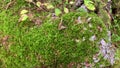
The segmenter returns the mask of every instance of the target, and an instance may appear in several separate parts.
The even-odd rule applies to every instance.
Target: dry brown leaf
[[[61,30],[66,29],[66,27],[62,25],[64,24],[61,22],[60,22],[58,26],[58,29]]]

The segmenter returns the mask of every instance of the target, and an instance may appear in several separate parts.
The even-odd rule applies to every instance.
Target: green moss
[[[21,48],[17,48],[13,46],[12,50],[16,53],[18,51],[17,55],[18,53],[19,55],[19,50],[27,48],[28,49],[27,53],[30,53],[32,55],[33,53],[37,53],[41,56],[43,58],[38,61],[34,61],[39,64],[39,63],[49,65],[55,65],[57,62],[57,65],[61,64],[65,64],[65,65],[71,62],[83,62],[87,59],[89,59],[91,63],[92,61],[92,57],[97,51],[98,53],[98,43],[102,38],[106,37],[106,28],[103,22],[97,17],[96,17],[93,15],[92,14],[90,15],[86,13],[86,18],[88,17],[92,17],[92,19],[90,23],[94,26],[91,29],[88,25],[88,23],[86,23],[75,25],[74,23],[76,18],[77,20],[78,16],[82,16],[83,13],[79,12],[81,13],[72,13],[66,14],[62,16],[63,22],[63,23],[67,28],[64,30],[58,30],[58,25],[60,21],[50,22],[46,22],[38,28],[31,28],[29,31],[29,32],[22,34],[22,36],[21,41],[20,39],[22,45],[19,47],[23,47]],[[94,42],[89,41],[89,38],[95,34],[97,36],[97,40]],[[102,26],[100,27],[104,30],[101,32],[99,32],[97,28],[97,26]],[[25,56],[21,54],[25,51],[26,53],[26,50],[23,50],[20,55],[19,58],[22,55],[24,58]],[[79,43],[75,42],[75,39],[79,39],[80,41]],[[83,39],[84,36],[86,40],[84,41],[82,41]],[[85,26],[87,30],[83,30],[83,29]],[[43,62],[39,62],[42,60],[44,60]],[[37,59],[37,55],[36,58],[34,59]],[[92,30],[92,32],[89,31]],[[34,52],[32,53],[30,52]],[[19,62],[18,64],[20,64]]]
[[[44,21],[44,23],[39,27],[34,26],[30,27],[24,25],[25,24],[19,23],[18,22],[18,16],[16,15],[12,16],[12,13],[9,11],[13,11],[12,10],[11,8],[8,12],[7,10],[0,13],[0,22],[1,26],[0,27],[0,32],[2,32],[4,34],[0,36],[3,37],[4,35],[8,35],[10,36],[9,41],[9,43],[12,43],[8,49],[6,50],[2,44],[0,50],[2,51],[0,54],[1,61],[4,67],[5,66],[7,68],[33,68],[37,66],[41,66],[44,65],[49,66],[52,68],[56,66],[58,67],[61,64],[66,65],[72,62],[80,63],[85,61],[87,59],[90,61],[88,62],[93,62],[92,58],[95,53],[98,52],[99,46],[98,42],[103,38],[105,38],[107,34],[107,30],[104,23],[103,22],[96,14],[91,13],[89,14],[85,12],[71,12],[67,14],[65,14],[61,17],[63,25],[67,27],[66,29],[62,30],[58,30],[58,26],[61,20],[59,19],[52,21],[48,19]],[[91,18],[90,22],[85,21],[81,24],[75,24],[75,23],[79,16],[82,18],[87,20],[87,19],[91,17]],[[94,42],[89,40],[93,35],[96,35],[96,39],[97,38]],[[101,33],[98,29],[98,25],[99,26],[102,28],[102,32]],[[79,42],[74,41],[78,38]],[[89,27],[89,23],[93,26],[91,27]],[[85,41],[83,41],[83,38],[85,38]],[[14,10],[15,10],[19,8],[19,7],[15,9]],[[29,23],[28,21],[25,23]]]

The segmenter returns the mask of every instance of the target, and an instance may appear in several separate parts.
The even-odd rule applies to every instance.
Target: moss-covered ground
[[[32,22],[28,20],[23,22],[18,22],[19,18],[19,13],[22,8],[27,8],[25,7],[30,5],[23,0],[16,0],[16,4],[12,4],[15,5],[8,9],[7,10],[3,9],[5,6],[9,1],[9,0],[4,1],[0,1],[0,40],[1,38],[0,45],[0,68],[46,68],[44,67],[51,68],[70,68],[70,64],[71,66],[73,63],[73,68],[79,67],[77,66],[79,65],[83,66],[82,65],[83,62],[93,63],[93,55],[94,55],[99,52],[99,48],[101,39],[105,39],[106,42],[107,40],[107,28],[103,21],[94,13],[90,13],[84,12],[83,11],[79,12],[75,11],[76,12],[70,12],[62,15],[56,19],[52,19],[51,16],[46,15],[51,13],[36,13],[36,16],[46,16],[46,18],[43,18],[43,20],[42,24],[38,26],[33,24]],[[119,33],[120,29],[119,26],[119,22],[120,21],[116,20],[116,25],[115,23],[111,30],[115,29],[113,36],[113,40],[112,40],[115,44],[119,45],[120,36]],[[110,65],[107,61],[102,59],[98,62],[100,63],[96,63],[95,67],[100,66],[98,65],[103,64]],[[82,17],[81,18],[82,23],[78,23],[78,17]],[[63,29],[58,29],[61,28],[60,23],[66,27]],[[91,40],[91,36],[92,37],[95,36],[96,38]],[[91,18],[90,21],[86,21],[90,18]],[[101,55],[100,58],[102,58]]]

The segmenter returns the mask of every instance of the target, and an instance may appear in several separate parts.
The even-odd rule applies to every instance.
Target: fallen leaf
[[[41,2],[37,1],[39,2],[36,2],[36,4],[39,8],[41,6]]]
[[[65,13],[69,13],[69,9],[65,7],[64,6],[64,11]]]
[[[23,9],[20,13],[21,15],[24,14],[28,13],[28,10]]]
[[[65,25],[64,27],[61,21],[58,26],[58,29],[61,30],[66,29]]]
[[[62,26],[58,29],[61,30],[66,29],[66,27],[64,26]]]
[[[28,19],[28,15],[26,14],[22,14],[19,20],[19,22],[24,21]]]
[[[47,4],[49,5],[46,5],[47,9],[53,9],[55,7],[51,4]]]

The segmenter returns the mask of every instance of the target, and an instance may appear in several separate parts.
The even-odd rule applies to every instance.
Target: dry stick
[[[11,8],[11,4],[12,6],[15,2],[15,0],[14,0],[12,1],[11,1],[7,4],[5,8],[7,10],[10,6]]]

